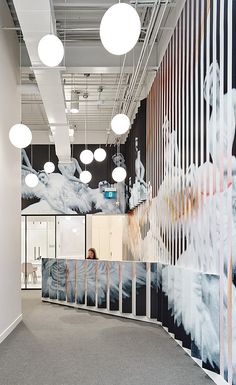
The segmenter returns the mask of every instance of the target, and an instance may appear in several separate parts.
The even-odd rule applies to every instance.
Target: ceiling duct
[[[70,142],[68,130],[68,124],[65,109],[65,105],[63,89],[61,79],[61,69],[57,67],[53,68],[45,67],[41,62],[38,56],[38,43],[43,36],[51,32],[55,32],[55,21],[53,15],[53,11],[50,0],[42,0],[38,1],[26,0],[13,0],[18,19],[20,24],[24,39],[31,62],[32,67],[38,86],[42,99],[50,128],[54,127],[55,132],[54,136],[56,152],[59,162],[71,162],[71,157]]]

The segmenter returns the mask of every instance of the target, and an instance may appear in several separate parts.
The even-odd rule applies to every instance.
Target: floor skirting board
[[[71,304],[65,301],[66,302],[51,299],[43,298],[42,299],[43,303],[44,302],[56,304],[62,306],[72,307],[73,308],[82,310],[94,312],[111,316],[114,316],[128,319],[137,321],[146,322],[157,325],[162,326],[161,323],[153,319],[153,320],[146,317],[136,316],[132,314],[128,314],[120,313],[119,311],[115,312],[117,311],[112,312],[106,309],[99,309],[95,307],[89,307],[85,305]]]
[[[4,330],[0,335],[0,343],[4,341],[4,340],[15,328],[22,320],[22,314],[21,314]]]
[[[203,369],[205,372],[212,380],[213,381],[218,385],[228,385],[228,383],[219,375],[206,369]]]

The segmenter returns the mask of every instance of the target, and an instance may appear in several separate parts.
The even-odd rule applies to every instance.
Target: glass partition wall
[[[57,253],[57,257],[63,258],[78,259],[85,259],[85,216],[63,216],[65,217],[60,216],[61,217],[57,217],[57,223],[56,230],[57,228],[56,237],[57,241],[56,243]]]
[[[21,285],[22,289],[40,289],[42,285],[41,268],[41,264],[42,258],[55,258],[59,257],[64,258],[70,258],[85,259],[85,224],[86,220],[85,216],[22,216],[21,221]]]

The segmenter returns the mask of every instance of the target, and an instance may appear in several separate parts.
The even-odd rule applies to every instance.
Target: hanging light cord
[[[31,166],[33,170],[33,148],[31,143],[31,152],[30,156],[31,160]]]
[[[52,33],[52,14],[51,3],[50,1],[50,5],[49,20],[49,26],[50,36]]]
[[[87,149],[87,105],[88,99],[87,84],[87,75],[86,77],[86,92],[87,98],[85,104],[85,149]]]
[[[23,35],[22,37],[22,32],[20,29],[20,58],[19,62],[20,68],[19,75],[20,73],[20,122],[22,125],[22,114],[23,116],[22,111],[22,59],[21,57],[22,53],[22,49],[21,44],[22,46],[22,41]]]
[[[65,11],[65,16],[64,21],[65,25],[64,32],[64,67],[66,67],[66,49],[65,51],[66,43],[66,36],[67,20],[67,16]],[[66,2],[68,1],[65,0],[65,5],[66,7]]]
[[[103,85],[102,73],[101,76],[101,92],[99,94],[99,130],[101,130],[101,125],[102,127],[101,122],[101,93],[103,88],[102,83]],[[99,147],[101,148],[101,143]]]
[[[117,156],[120,152],[120,140],[118,137],[117,142]]]

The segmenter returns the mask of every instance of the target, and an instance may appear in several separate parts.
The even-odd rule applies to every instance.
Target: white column
[[[19,47],[15,31],[5,30],[0,30],[0,48],[1,52],[0,69],[0,310],[0,342],[10,333],[21,319],[21,300],[20,281],[21,261],[20,234],[21,224],[20,219],[21,197],[20,174],[20,150],[13,147],[9,141],[8,134],[10,127],[14,124],[19,122],[20,118],[20,108],[19,87],[17,87],[17,81],[19,81]],[[0,2],[0,26],[12,27],[12,21],[9,10],[6,4],[5,0]]]

